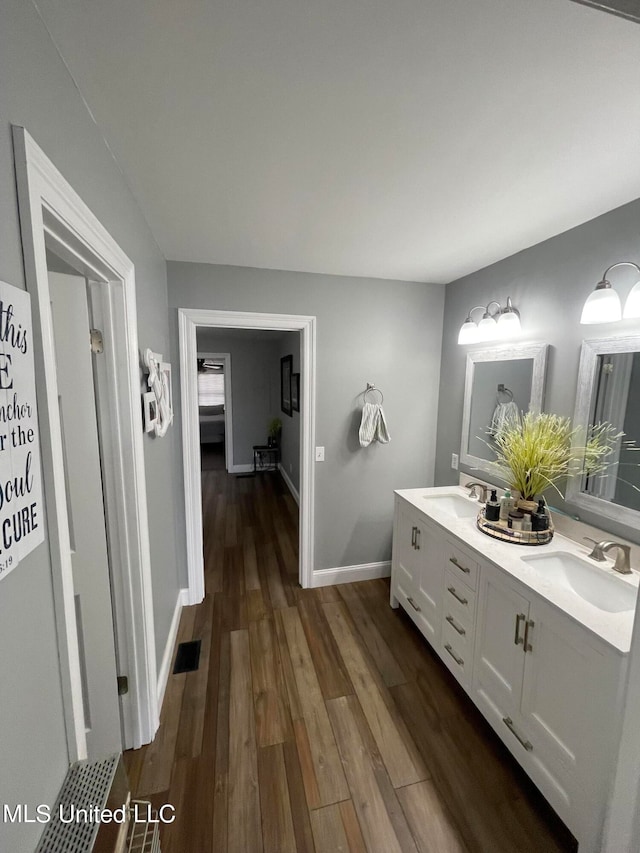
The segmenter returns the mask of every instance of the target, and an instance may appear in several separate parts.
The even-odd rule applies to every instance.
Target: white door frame
[[[136,747],[151,741],[158,727],[157,675],[142,423],[134,267],[132,263],[23,127],[13,127],[13,134],[26,281],[32,300],[37,392],[48,533],[67,741],[70,762],[82,759],[87,754],[65,484],[64,464],[46,254],[47,245],[91,280],[92,307],[97,314],[105,340],[105,358],[99,362],[100,421],[105,430],[102,443],[103,479],[119,661],[125,661],[130,691],[121,704],[125,748]]]
[[[198,351],[198,358],[205,358],[214,359],[224,364],[224,411],[225,433],[225,466],[228,473],[233,473],[233,424],[232,401],[231,360],[230,353],[217,353]]]
[[[183,453],[187,534],[188,604],[197,604],[204,599],[204,573],[201,484],[197,384],[197,350],[196,327],[216,327],[242,329],[263,329],[281,331],[299,331],[301,335],[301,434],[300,525],[299,529],[300,583],[305,588],[312,586],[314,550],[314,479],[316,318],[312,316],[191,309],[179,308],[178,312]]]

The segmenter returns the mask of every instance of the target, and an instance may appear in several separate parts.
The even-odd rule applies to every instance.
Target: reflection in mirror
[[[601,423],[609,423],[624,434],[619,440],[611,458],[611,463],[603,474],[573,480],[568,483],[567,500],[579,507],[598,513],[601,517],[608,518],[637,529],[640,522],[640,336],[628,336],[584,341],[582,347],[574,421],[575,425],[590,426]]]
[[[475,365],[471,403],[468,450],[470,454],[492,462],[496,457],[493,447],[493,442],[504,427],[518,422],[523,414],[529,410],[533,371],[533,358],[479,363]]]
[[[491,462],[496,458],[492,445],[501,429],[517,421],[529,410],[540,411],[542,407],[547,348],[546,344],[524,344],[505,347],[497,347],[468,353],[465,388],[461,450],[461,462],[481,470],[491,471]]]

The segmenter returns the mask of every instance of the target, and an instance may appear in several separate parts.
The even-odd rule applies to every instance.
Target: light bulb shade
[[[620,299],[616,291],[609,286],[604,286],[598,285],[596,289],[589,295],[584,305],[581,318],[581,324],[599,324],[620,321],[622,314]]]
[[[497,337],[498,329],[497,323],[493,317],[489,316],[485,316],[480,321],[478,325],[478,340],[483,341],[488,341]]]
[[[501,314],[498,320],[498,330],[501,337],[509,337],[518,334],[521,330],[521,325],[519,315],[513,310],[507,310]]]
[[[462,326],[461,326],[458,338],[458,345],[464,345],[473,343],[478,340],[478,328],[475,322],[468,318]]]
[[[623,316],[624,319],[640,319],[640,280],[634,285],[627,298],[624,309]]]

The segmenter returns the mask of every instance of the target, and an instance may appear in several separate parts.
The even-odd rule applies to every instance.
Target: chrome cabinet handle
[[[417,612],[421,612],[421,608],[415,604],[415,603],[411,597],[408,597],[408,601],[411,605]]]
[[[513,723],[512,719],[509,717],[504,717],[503,722],[520,743],[527,751],[533,751],[533,746],[528,740],[524,740],[516,730]]]
[[[470,571],[471,570],[467,567],[459,563],[456,557],[450,557],[448,560],[463,572],[469,575]]]
[[[447,588],[450,594],[463,605],[467,605],[469,601],[465,598],[460,596],[457,592],[453,586],[448,586]]]
[[[464,660],[457,655],[453,650],[452,646],[449,644],[445,644],[444,648],[460,667],[464,665]]]
[[[533,647],[528,641],[529,635],[529,631],[534,628],[535,624],[533,620],[528,620],[525,625],[524,646],[524,653],[532,651]]]
[[[412,529],[412,537],[411,544],[413,548],[415,548],[416,536],[417,531],[417,527],[413,526]]]
[[[514,640],[514,644],[518,645],[520,644],[524,644],[524,641],[522,637],[520,637],[520,623],[526,619],[526,615],[521,613],[516,616],[515,635]]]
[[[454,628],[459,635],[463,636],[466,634],[466,630],[458,625],[450,614],[445,617],[447,622]]]
[[[416,550],[420,550],[421,529],[417,528],[416,529],[416,545],[415,543]]]

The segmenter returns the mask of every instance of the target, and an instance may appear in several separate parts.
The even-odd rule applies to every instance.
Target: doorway
[[[75,532],[71,532],[68,488],[56,357],[52,298],[47,269],[47,250],[65,263],[75,275],[86,279],[85,311],[90,312],[92,326],[102,331],[103,355],[93,366],[97,394],[92,416],[100,425],[100,460],[106,547],[111,568],[113,619],[117,630],[118,674],[128,679],[128,691],[120,701],[122,748],[136,748],[151,741],[158,727],[158,695],[141,410],[134,265],[23,128],[13,127],[13,136],[26,281],[32,300],[37,395],[41,430],[43,476],[61,678],[69,759],[71,763],[88,756],[86,697],[88,674],[84,672],[81,628],[85,603],[78,610],[73,562]],[[112,681],[113,670],[105,665],[103,671],[117,697],[119,686]]]
[[[225,329],[251,329],[300,332],[300,386],[303,390],[300,396],[300,474],[299,583],[304,588],[313,586],[314,472],[315,421],[315,338],[316,318],[311,316],[270,314],[192,309],[178,309],[179,329],[180,371],[187,536],[188,604],[197,604],[204,599],[204,584],[202,496],[200,460],[197,376],[197,343],[196,330],[201,327]]]
[[[209,463],[218,467],[220,463],[228,473],[232,473],[234,453],[233,442],[233,406],[231,360],[231,353],[211,352],[198,348],[197,369],[199,423],[201,455],[205,453],[210,458]]]
[[[54,336],[55,362],[60,417],[78,645],[81,668],[83,708],[88,758],[95,759],[121,750],[123,738],[120,705],[125,703],[126,695],[118,698],[117,685],[118,673],[116,627],[112,606],[112,587],[102,483],[103,459],[99,421],[97,417],[95,369],[100,347],[88,345],[92,328],[89,283],[79,275],[54,271],[62,265],[48,252],[48,273]]]

